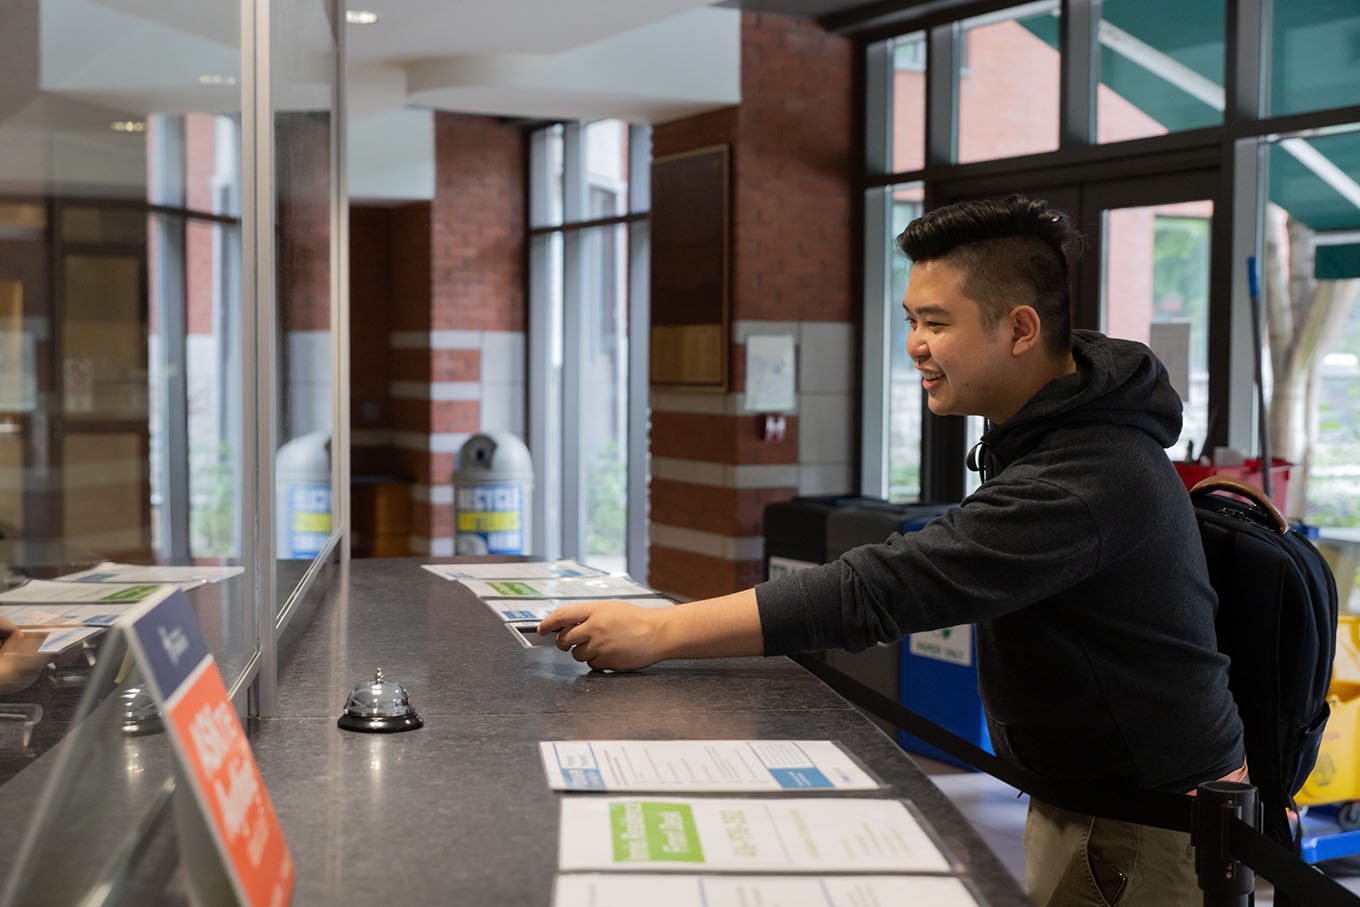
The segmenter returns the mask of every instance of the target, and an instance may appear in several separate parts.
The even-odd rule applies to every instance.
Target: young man
[[[857,650],[913,632],[976,622],[980,688],[997,754],[1048,778],[1099,780],[1140,788],[1189,793],[1201,781],[1238,776],[1244,761],[1241,725],[1227,685],[1227,659],[1215,648],[1215,605],[1191,504],[1164,451],[1180,435],[1182,405],[1159,362],[1140,344],[1071,329],[1068,264],[1078,239],[1066,216],[1040,201],[1012,197],[999,201],[965,202],[930,212],[910,224],[897,241],[914,264],[903,308],[910,328],[907,346],[934,414],[982,414],[992,424],[971,456],[985,479],[977,492],[920,531],[850,551],[836,562],[769,582],[747,591],[656,612],[610,601],[564,606],[541,623],[540,632],[558,631],[557,645],[596,668],[638,669],[664,659],[789,653],[837,647]],[[1188,835],[1084,816],[1032,801],[1025,832],[1030,894],[1039,905],[1199,905]]]

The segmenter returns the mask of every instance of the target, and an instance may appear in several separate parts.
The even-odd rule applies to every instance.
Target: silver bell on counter
[[[380,733],[396,732],[417,729],[423,726],[423,721],[415,711],[406,690],[403,685],[395,681],[385,679],[382,670],[378,668],[372,681],[359,684],[350,694],[342,715],[337,722],[339,727],[347,730]]]

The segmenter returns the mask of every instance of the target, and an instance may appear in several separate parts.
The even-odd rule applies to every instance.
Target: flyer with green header
[[[563,871],[663,871],[887,873],[946,873],[952,870],[948,861],[903,801],[881,799],[798,799],[766,800],[714,798],[573,798],[562,801],[558,868]]]
[[[46,603],[79,604],[83,603],[120,604],[134,604],[142,601],[162,588],[160,584],[140,583],[96,583],[51,581],[34,579],[17,588],[0,593],[0,604],[33,604]]]

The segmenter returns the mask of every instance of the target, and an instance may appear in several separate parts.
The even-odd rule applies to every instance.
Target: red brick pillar
[[[806,21],[782,16],[745,14],[742,31],[742,103],[737,107],[656,126],[652,135],[656,157],[723,143],[730,144],[732,165],[731,386],[724,395],[652,389],[650,585],[688,598],[718,595],[749,587],[763,578],[763,505],[802,493],[849,492],[854,482],[857,368],[854,335],[852,236],[852,44]],[[743,409],[745,339],[752,334],[792,334],[798,349],[798,405],[782,442],[761,441],[758,416]]]
[[[357,441],[374,440],[383,429],[392,469],[415,477],[412,548],[418,553],[453,554],[452,473],[456,452],[472,433],[493,429],[524,433],[525,263],[525,140],[521,130],[488,117],[436,113],[436,187],[433,201],[392,208],[386,212],[386,243],[371,250],[389,257],[389,291],[385,316],[367,325],[352,296],[351,332],[357,344],[377,341],[386,349],[384,401],[369,400],[373,420],[356,421]],[[355,233],[351,241],[351,256],[362,255]],[[385,459],[371,450],[364,457],[375,464]],[[385,228],[360,218],[357,228]],[[374,396],[380,391],[367,382],[364,393]]]

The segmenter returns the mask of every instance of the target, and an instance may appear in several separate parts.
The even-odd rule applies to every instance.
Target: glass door
[[[1172,384],[1183,401],[1183,431],[1167,453],[1178,459],[1204,450],[1215,420],[1209,397],[1209,321],[1213,198],[1203,189],[1217,185],[1213,174],[1087,185],[1082,190],[1082,221],[1087,234],[1087,258],[1075,321],[1079,327],[1095,327],[1109,336],[1145,343],[1166,367]]]

